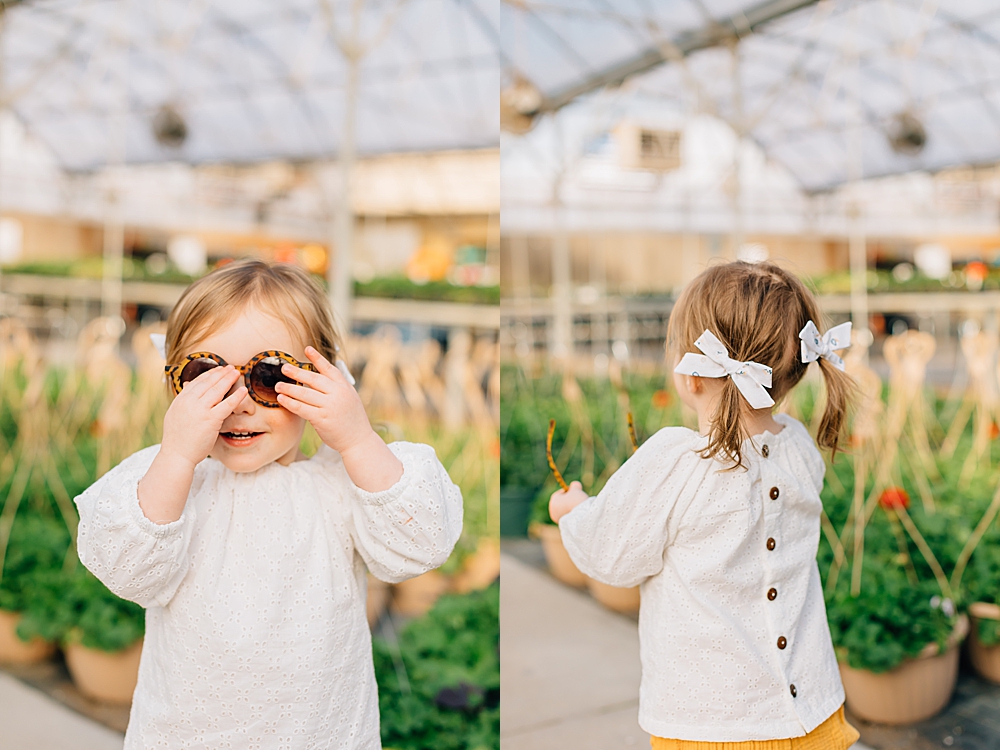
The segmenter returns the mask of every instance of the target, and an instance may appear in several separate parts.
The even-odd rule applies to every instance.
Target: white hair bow
[[[799,337],[801,341],[801,361],[807,364],[817,360],[822,357],[830,362],[842,372],[845,368],[844,362],[834,351],[850,347],[851,327],[853,323],[847,322],[833,327],[821,336],[814,322],[810,319],[799,333]]]
[[[754,409],[770,407],[775,403],[764,387],[771,387],[772,379],[772,368],[755,362],[740,362],[732,359],[720,340],[710,330],[706,330],[694,343],[705,354],[686,353],[674,369],[676,373],[712,378],[731,377],[737,388]]]
[[[161,358],[166,359],[165,341],[166,337],[165,334],[155,333],[150,333],[149,338],[155,348],[160,354]]]

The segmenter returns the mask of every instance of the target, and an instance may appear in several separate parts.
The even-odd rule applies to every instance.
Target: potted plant
[[[970,636],[967,643],[969,659],[976,672],[989,681],[1000,684],[1000,533],[994,528],[991,534],[983,538],[987,543],[981,544],[971,559],[966,577],[966,584],[970,602],[968,610],[971,620]]]
[[[548,568],[553,577],[563,583],[576,588],[584,588],[587,584],[587,577],[576,567],[563,544],[559,527],[550,518],[548,508],[550,493],[544,491],[537,496],[533,506],[529,528],[529,536],[540,540]]]
[[[933,593],[934,586],[912,586],[904,580],[898,588],[893,585],[855,597],[842,590],[828,605],[828,615],[849,710],[861,719],[887,724],[909,724],[938,714],[950,700],[957,679],[960,644],[969,630],[966,615],[956,613],[953,602]]]
[[[70,675],[81,693],[98,701],[121,704],[130,702],[136,685],[145,623],[145,611],[140,605],[118,598],[80,564],[70,572],[52,571],[37,578],[36,594],[26,609],[22,629],[60,643]]]
[[[69,546],[69,537],[64,525],[59,521],[26,511],[13,524],[3,563],[3,576],[0,580],[0,663],[25,664],[40,661],[50,657],[55,652],[55,642],[33,635],[21,627],[23,613],[35,591],[35,582],[39,574],[61,568]]]

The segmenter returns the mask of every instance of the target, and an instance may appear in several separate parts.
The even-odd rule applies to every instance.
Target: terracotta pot
[[[540,538],[548,567],[552,575],[558,580],[570,586],[582,588],[587,585],[587,576],[580,571],[573,562],[563,544],[559,527],[554,525],[536,523],[531,526],[531,535]]]
[[[143,640],[140,638],[137,642],[122,651],[110,652],[87,648],[78,643],[67,643],[63,645],[67,667],[74,683],[81,693],[91,698],[105,703],[122,704],[130,703],[136,686]]]
[[[13,664],[26,664],[35,663],[49,658],[55,653],[55,645],[35,636],[28,642],[23,641],[16,635],[16,628],[22,616],[20,612],[12,612],[0,609],[0,663]]]
[[[931,643],[915,658],[907,660],[895,668],[883,673],[873,673],[867,670],[855,669],[843,663],[839,665],[846,696],[847,709],[860,719],[883,724],[896,725],[914,723],[938,714],[949,702],[956,684],[959,661],[959,645],[969,631],[968,618],[963,614],[959,619],[945,649],[940,653],[936,644]]]
[[[976,672],[987,680],[996,683],[1000,683],[1000,644],[992,646],[983,646],[978,638],[978,624],[981,619],[989,619],[1000,620],[1000,605],[977,602],[969,605],[969,612],[971,616],[971,634],[968,640],[968,650],[970,661]]]
[[[393,611],[405,616],[415,617],[425,614],[433,605],[440,596],[449,589],[449,579],[437,570],[433,570],[408,580],[394,585],[391,606]]]
[[[500,551],[499,540],[491,537],[483,537],[478,540],[476,551],[465,560],[462,571],[455,577],[454,584],[455,591],[462,593],[483,589],[492,584],[500,574]]]
[[[627,588],[614,587],[597,581],[588,577],[586,585],[593,597],[604,606],[615,611],[625,613],[633,613],[638,612],[640,604],[640,591],[638,586]]]
[[[370,627],[374,627],[381,618],[388,604],[391,594],[390,584],[382,581],[369,573],[367,575],[367,589],[366,612],[367,620]]]

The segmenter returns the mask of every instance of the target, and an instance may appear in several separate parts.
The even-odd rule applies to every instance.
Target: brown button
[[[774,550],[776,545],[774,538],[768,538],[766,545],[768,550]]]
[[[790,687],[790,691],[793,698],[797,696],[797,692],[795,684],[791,684]]]
[[[776,487],[772,487],[770,490],[770,498],[773,500],[778,498],[779,496],[779,489]]]
[[[777,597],[777,589],[772,587],[768,590],[767,594],[767,598],[772,601]],[[779,640],[779,641],[779,645],[783,639]],[[783,647],[782,645],[778,647]]]
[[[787,644],[787,640],[784,636],[778,637],[777,645],[779,649],[785,649]]]
[[[769,455],[769,446],[766,444],[764,444],[761,449],[763,457],[767,458]]]

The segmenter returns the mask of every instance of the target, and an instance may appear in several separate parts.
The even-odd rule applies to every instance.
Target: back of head
[[[677,361],[686,351],[698,352],[693,343],[706,329],[716,335],[734,360],[756,362],[772,368],[772,384],[769,392],[775,402],[780,401],[804,376],[807,366],[801,361],[799,333],[810,319],[825,330],[815,298],[797,277],[772,263],[750,263],[739,261],[710,267],[687,286],[676,303],[669,319],[667,347],[668,356]],[[743,416],[750,407],[730,378],[725,378],[718,409],[713,420],[705,457],[720,457],[742,465],[742,443],[748,437]],[[836,452],[853,381],[824,358],[819,363],[828,391],[827,407],[820,424],[817,439],[820,445]]]
[[[175,365],[190,351],[191,345],[202,339],[212,327],[225,326],[245,310],[252,307],[269,314],[285,323],[296,332],[305,344],[312,345],[331,362],[343,357],[339,352],[340,342],[328,301],[321,287],[303,270],[288,263],[270,263],[259,260],[245,260],[227,264],[191,284],[169,314],[166,338],[166,363]]]

